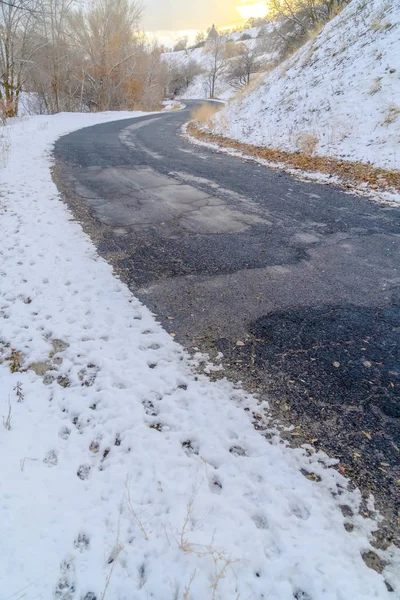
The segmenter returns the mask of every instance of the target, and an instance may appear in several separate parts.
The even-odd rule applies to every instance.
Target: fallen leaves
[[[394,188],[400,191],[400,170],[387,170],[363,163],[340,160],[329,157],[311,156],[297,152],[286,152],[264,147],[259,147],[237,141],[218,134],[210,133],[200,129],[192,122],[189,125],[187,130],[189,134],[206,141],[215,143],[222,147],[238,150],[248,156],[263,159],[277,163],[283,163],[292,168],[335,175],[341,178],[344,186],[349,187],[367,183],[371,189],[381,189]]]
[[[305,469],[301,469],[301,473],[304,474],[302,475],[311,481],[315,482],[319,482],[321,481],[321,477],[315,473],[306,471]]]

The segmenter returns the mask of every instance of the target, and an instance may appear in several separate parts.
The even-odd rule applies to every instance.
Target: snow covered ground
[[[0,430],[0,582],[2,599],[120,600],[175,599],[363,600],[392,598],[381,575],[366,567],[360,555],[371,548],[367,537],[376,524],[358,515],[359,493],[347,491],[346,479],[326,465],[330,461],[322,454],[287,448],[276,434],[268,442],[263,433],[269,410],[226,381],[213,383],[197,372],[186,354],[112,272],[61,201],[50,174],[52,145],[57,137],[78,128],[139,113],[65,114],[19,120],[0,130],[0,236],[0,413],[3,419]],[[385,569],[386,580],[400,593],[394,562]],[[354,530],[348,533],[343,525],[352,523]],[[255,431],[252,422],[256,421],[261,431]]]
[[[290,151],[302,150],[315,151],[317,155],[338,157],[353,161],[370,162],[375,165],[391,169],[400,169],[400,3],[386,0],[354,0],[337,17],[327,24],[319,36],[304,46],[289,59],[270,73],[261,77],[255,90],[232,101],[216,118],[216,131],[247,143]]]

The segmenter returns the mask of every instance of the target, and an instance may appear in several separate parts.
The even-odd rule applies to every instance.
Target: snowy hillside
[[[386,0],[353,0],[345,10],[328,24],[317,38],[304,46],[288,60],[260,79],[256,89],[245,96],[234,100],[215,117],[215,128],[217,132],[244,142],[289,151],[298,150],[355,161],[368,162],[386,168],[400,169],[400,3]]]
[[[251,49],[257,48],[258,59],[264,71],[271,63],[273,63],[279,58],[280,50],[280,38],[276,36],[267,37],[272,33],[274,25],[270,24],[243,30],[221,36],[227,48],[231,47],[231,50],[241,44],[246,46]],[[176,67],[182,70],[191,63],[196,63],[202,72],[196,75],[188,87],[179,97],[185,99],[196,99],[208,97],[207,82],[207,78],[205,73],[209,59],[209,55],[207,51],[207,47],[200,47],[174,52],[164,53],[163,58],[170,67]],[[236,91],[222,76],[216,83],[216,97],[227,100],[235,95]]]

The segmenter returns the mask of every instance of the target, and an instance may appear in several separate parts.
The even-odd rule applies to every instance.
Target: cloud
[[[164,30],[173,30],[204,29],[210,26],[214,23],[221,26],[237,22],[240,18],[236,9],[237,0],[144,0],[144,18],[143,25],[144,29],[149,31]]]

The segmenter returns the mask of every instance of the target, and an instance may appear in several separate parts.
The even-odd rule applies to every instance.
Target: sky
[[[264,0],[254,0],[143,0],[144,10],[143,26],[145,30],[154,34],[159,38],[167,37],[176,38],[181,33],[208,28],[214,23],[219,27],[239,24],[251,16],[261,16],[266,12]]]

